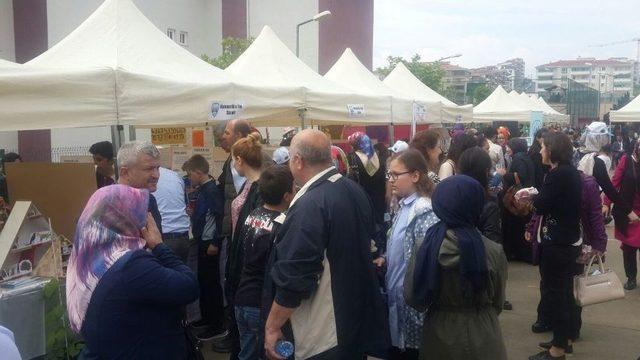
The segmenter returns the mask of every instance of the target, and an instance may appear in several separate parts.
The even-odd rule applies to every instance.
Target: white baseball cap
[[[397,140],[394,145],[388,149],[394,153],[398,153],[406,150],[410,147],[409,146],[405,141]]]
[[[280,147],[274,151],[273,155],[273,159],[276,164],[280,165],[284,164],[290,160],[290,155],[289,151],[287,147]]]

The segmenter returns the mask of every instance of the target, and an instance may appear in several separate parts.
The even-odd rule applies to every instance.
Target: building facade
[[[580,58],[573,60],[562,60],[542,65],[536,67],[536,93],[543,94],[549,89],[557,88],[568,89],[568,81],[572,80],[579,84],[587,86],[600,92],[602,98],[613,101],[627,94],[633,95],[633,89],[636,65],[635,61],[624,58],[615,58],[603,60],[599,60],[594,58]]]
[[[451,100],[460,105],[467,104],[467,98],[468,84],[471,79],[471,70],[446,62],[444,62],[439,65],[445,71],[445,75],[443,78],[444,85],[448,88],[454,98]]]
[[[162,32],[196,56],[206,55],[213,58],[221,54],[221,40],[226,37],[256,37],[265,25],[270,26],[294,53],[296,45],[296,25],[325,10],[330,10],[333,14],[319,22],[313,22],[300,27],[300,58],[313,69],[323,75],[332,66],[346,48],[350,47],[363,64],[371,70],[372,64],[373,32],[373,0],[160,0],[132,0],[145,16]],[[27,62],[57,43],[70,33],[101,5],[104,0],[0,0],[0,58],[21,63]],[[20,151],[28,159],[47,161],[51,159],[51,149],[72,146],[89,146],[94,141],[110,139],[110,129],[55,129],[53,130],[0,133],[0,148]]]

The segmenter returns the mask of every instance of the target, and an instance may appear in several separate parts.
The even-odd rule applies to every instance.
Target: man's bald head
[[[326,134],[318,130],[310,129],[306,129],[295,135],[291,143],[290,151],[291,155],[298,155],[305,163],[308,167],[325,166],[331,165],[332,161],[331,156],[331,144],[329,139]]]

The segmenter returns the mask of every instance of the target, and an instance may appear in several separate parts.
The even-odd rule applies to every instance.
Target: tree
[[[446,72],[441,68],[437,62],[433,63],[422,62],[420,55],[416,54],[409,61],[401,57],[391,56],[387,57],[387,66],[376,68],[375,73],[380,77],[386,77],[395,67],[398,63],[402,62],[411,72],[415,76],[422,82],[435,91],[443,95],[446,93],[446,87],[443,81]]]
[[[474,88],[472,95],[472,101],[474,106],[477,105],[486,99],[492,92],[491,88],[485,84],[482,84]]]
[[[225,69],[231,64],[250,46],[254,39],[252,38],[244,39],[246,38],[235,38],[229,37],[223,39],[221,44],[222,46],[222,54],[216,58],[211,58],[205,54],[201,55],[201,59],[221,69]]]

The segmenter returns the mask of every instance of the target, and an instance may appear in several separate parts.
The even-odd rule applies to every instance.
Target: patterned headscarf
[[[355,149],[360,151],[364,153],[369,159],[372,158],[375,152],[370,139],[365,133],[361,132],[356,132],[348,137],[348,141],[351,146]]]
[[[149,194],[147,190],[136,189],[125,185],[113,185],[102,188],[95,192],[88,202],[77,224],[73,247],[68,266],[66,287],[67,297],[67,307],[71,329],[76,332],[80,332],[92,294],[101,278],[106,272],[117,260],[128,252],[144,248],[145,242],[140,235],[141,230],[146,224],[146,219],[148,210]]]
[[[332,145],[331,148],[331,155],[333,163],[336,168],[341,174],[346,176],[349,168],[349,164],[348,159],[346,155],[342,149],[338,146]]]
[[[497,129],[498,134],[502,135],[503,136],[505,141],[507,141],[510,139],[511,135],[509,129],[506,127],[502,126]]]

